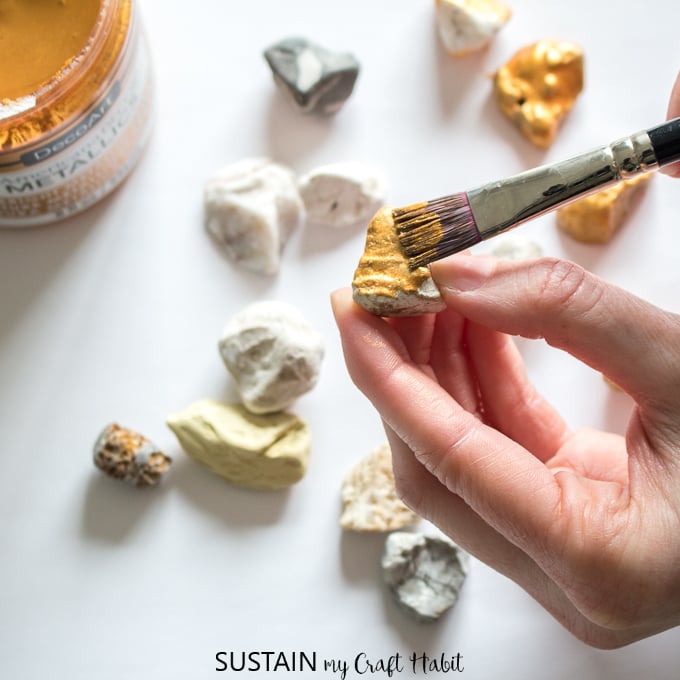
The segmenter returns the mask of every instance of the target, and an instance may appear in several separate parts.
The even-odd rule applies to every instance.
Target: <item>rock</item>
[[[427,536],[419,533],[395,532],[387,536],[381,566],[384,580],[400,607],[418,620],[425,622],[434,621],[455,604],[469,569],[469,555],[445,537]]]
[[[352,285],[354,301],[368,311],[379,316],[413,316],[425,313],[442,311],[445,307],[443,300],[431,277],[427,267],[420,267],[412,271],[409,268],[408,260],[401,248],[392,217],[392,208],[384,207],[378,211],[369,224],[366,239],[365,249],[354,275]]]
[[[96,440],[93,451],[94,464],[103,472],[112,478],[124,481],[133,486],[140,487],[157,486],[170,467],[172,459],[166,455],[154,444],[143,435],[115,423],[111,423],[105,427]]]
[[[454,56],[463,56],[486,47],[511,17],[511,9],[497,0],[435,0],[437,29],[441,41],[445,49]]]
[[[520,50],[494,74],[493,84],[497,102],[501,110],[518,128],[525,137],[541,148],[547,148],[553,143],[563,119],[574,104],[583,87],[583,53],[580,47],[570,42],[551,40],[541,40]]]
[[[419,523],[420,517],[413,512],[397,497],[392,467],[392,455],[388,445],[384,444],[367,455],[352,466],[343,480],[341,492],[342,510],[340,525],[344,530],[365,531],[390,531]]]
[[[288,408],[298,397],[312,389],[317,381],[324,352],[323,338],[304,318],[299,310],[289,304],[277,301],[260,301],[246,307],[229,321],[218,344],[223,361],[236,382],[243,403],[252,413],[270,413]]]
[[[357,162],[346,162],[326,165],[317,168],[300,178],[299,189],[305,208],[308,221],[330,227],[346,227],[369,221],[372,216],[385,201],[386,185],[383,179],[369,167]]]
[[[279,269],[281,251],[292,231],[301,224],[304,218],[304,207],[298,191],[295,175],[290,169],[264,158],[251,158],[241,160],[222,169],[207,181],[204,191],[205,224],[208,231],[229,257],[250,270],[269,275],[275,274]]]
[[[557,210],[556,219],[558,227],[575,239],[581,242],[603,244],[608,243],[624,222],[641,197],[646,186],[652,175],[648,174],[628,180],[590,195]]]
[[[240,404],[222,404],[213,400],[206,399],[195,402],[182,412],[169,416],[166,422],[188,455],[234,485],[259,490],[271,490],[285,488],[299,481],[306,472],[310,451],[310,433],[306,424],[297,416],[285,412],[263,415],[252,414]]]
[[[360,68],[358,61],[351,54],[333,52],[302,38],[289,38],[272,45],[264,52],[264,56],[271,69],[275,81],[279,88],[300,112],[327,115],[336,113],[352,93]]]
[[[523,235],[515,233],[513,233],[497,237],[493,241],[493,246],[491,250],[491,254],[498,258],[509,260],[523,260],[536,259],[541,257],[543,253],[539,244]]]

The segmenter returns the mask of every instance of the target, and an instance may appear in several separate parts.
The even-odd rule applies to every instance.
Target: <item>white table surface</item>
[[[307,227],[298,231],[284,250],[281,274],[270,279],[247,273],[223,257],[202,228],[202,185],[216,168],[247,156],[265,155],[303,172],[328,161],[362,160],[383,171],[390,181],[389,202],[398,205],[460,190],[584,150],[661,121],[680,61],[677,49],[680,5],[674,0],[608,2],[515,0],[513,18],[487,51],[456,61],[445,54],[434,37],[433,2],[411,0],[321,1],[145,0],[140,3],[155,64],[157,114],[151,143],[136,171],[116,193],[83,215],[51,227],[0,233],[0,677],[13,680],[198,680],[215,677],[217,651],[315,651],[321,668],[296,677],[340,677],[323,671],[323,659],[352,660],[363,651],[372,660],[413,652],[463,657],[464,672],[428,676],[528,680],[678,678],[680,631],[671,631],[611,653],[593,650],[576,641],[517,586],[475,561],[457,606],[434,625],[418,625],[399,611],[381,586],[378,562],[385,537],[342,533],[338,525],[340,480],[348,466],[384,440],[378,417],[347,377],[328,301],[329,291],[349,284],[363,245],[363,227],[340,232]],[[295,303],[322,333],[328,349],[318,386],[292,409],[309,422],[314,437],[311,463],[305,480],[284,493],[258,493],[232,487],[183,455],[164,418],[201,397],[235,400],[234,388],[215,347],[224,323],[247,304],[266,297]],[[550,215],[523,228],[548,254],[566,257],[661,305],[678,311],[680,183],[658,176],[625,227],[608,246],[583,246],[559,234]],[[542,153],[524,140],[496,109],[488,76],[523,45],[548,36],[580,42],[586,53],[586,88],[552,148]],[[275,88],[261,52],[275,40],[300,34],[333,49],[351,51],[363,67],[353,96],[335,117],[321,120],[298,115]],[[572,424],[623,432],[631,402],[569,356],[528,340],[521,345],[532,377]],[[102,426],[113,420],[145,433],[175,459],[170,477],[160,490],[139,491],[105,478],[91,464],[91,447]],[[249,677],[284,677],[288,674],[258,671]]]

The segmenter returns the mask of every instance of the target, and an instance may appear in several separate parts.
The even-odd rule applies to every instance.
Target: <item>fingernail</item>
[[[466,292],[473,291],[481,287],[488,279],[495,269],[496,263],[495,258],[487,256],[461,255],[456,255],[432,264],[430,269],[433,279],[439,288],[443,288],[456,292]]]

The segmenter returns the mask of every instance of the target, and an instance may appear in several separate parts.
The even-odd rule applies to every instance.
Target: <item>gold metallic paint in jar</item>
[[[151,82],[149,55],[133,0],[0,0],[0,199],[0,227],[20,227],[48,223],[80,212],[112,191],[130,172],[143,149],[150,130]]]

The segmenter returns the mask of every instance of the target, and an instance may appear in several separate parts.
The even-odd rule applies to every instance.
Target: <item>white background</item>
[[[389,202],[398,205],[466,189],[546,161],[557,160],[662,121],[680,59],[677,49],[680,8],[676,1],[618,2],[515,0],[513,17],[489,50],[457,61],[446,55],[435,38],[433,2],[422,0],[318,1],[148,0],[140,3],[153,56],[156,85],[156,120],[150,146],[132,176],[115,194],[81,216],[53,226],[0,233],[0,674],[7,679],[136,680],[212,678],[216,651],[298,650],[350,661],[362,651],[374,660],[398,653],[462,654],[468,680],[678,678],[680,631],[672,631],[613,652],[594,651],[572,638],[517,586],[475,561],[457,606],[434,625],[417,625],[398,610],[382,588],[378,564],[384,536],[343,534],[338,527],[340,480],[348,466],[384,440],[378,417],[347,377],[328,301],[330,290],[349,284],[363,245],[363,225],[342,233],[308,226],[296,233],[284,251],[281,273],[270,280],[245,272],[223,257],[202,228],[203,181],[218,167],[247,156],[265,155],[303,172],[328,161],[363,160],[384,172],[390,182]],[[247,304],[266,297],[295,303],[326,338],[327,354],[318,386],[292,409],[309,422],[313,436],[312,460],[305,480],[285,493],[257,493],[232,487],[184,456],[164,422],[167,415],[200,398],[237,399],[215,345],[225,322]],[[567,257],[661,305],[678,310],[680,183],[658,176],[625,227],[608,246],[580,246],[557,232],[551,215],[523,228],[549,254]],[[586,88],[552,148],[545,153],[534,148],[496,111],[488,75],[524,45],[547,36],[580,42],[586,53]],[[353,52],[363,65],[354,95],[334,118],[320,120],[298,115],[276,89],[261,52],[274,41],[300,34],[333,49]],[[521,343],[532,377],[572,424],[623,432],[630,406],[628,398],[609,389],[598,374],[538,342]],[[159,490],[134,490],[102,476],[91,464],[91,447],[100,430],[111,420],[143,432],[175,459],[170,478]],[[296,677],[338,677],[320,672]]]

